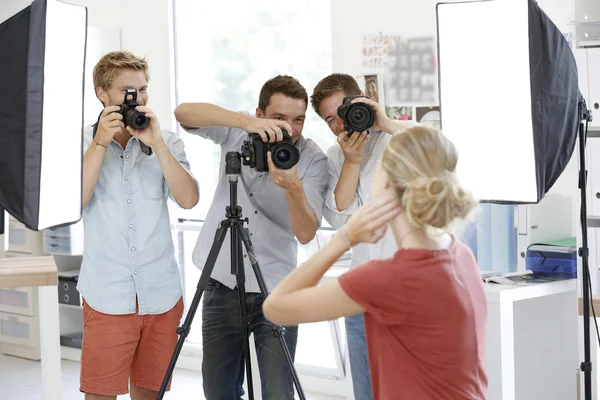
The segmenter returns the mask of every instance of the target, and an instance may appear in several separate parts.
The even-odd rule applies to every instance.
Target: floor
[[[41,376],[40,363],[32,361],[0,354],[0,400],[39,400],[44,398],[41,389]],[[200,373],[184,370],[176,369],[173,378],[172,390],[165,395],[165,399],[192,400],[204,400]],[[79,363],[62,360],[62,385],[63,395],[62,400],[82,400],[85,396],[78,390],[79,380]],[[307,400],[344,400],[339,397],[306,393]],[[118,399],[129,399],[129,396],[119,396]]]

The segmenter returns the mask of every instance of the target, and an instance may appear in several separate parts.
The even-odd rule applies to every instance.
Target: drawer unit
[[[44,252],[48,254],[67,255],[79,255],[83,254],[83,224],[81,220],[78,223],[63,227],[46,229],[44,232],[43,241],[43,246]]]
[[[21,252],[27,253],[29,249],[27,245],[27,231],[24,225],[13,219],[9,219],[8,236],[8,251]]]
[[[43,241],[41,232],[38,232],[27,229],[24,225],[10,216],[8,226],[8,242],[7,251],[12,252],[24,253],[34,255],[42,255]]]
[[[13,344],[28,347],[39,347],[39,324],[36,317],[25,316],[0,312],[0,341],[4,343]]]
[[[0,288],[0,312],[12,313],[30,316],[36,315],[36,289],[29,287],[31,288],[26,288],[6,289]]]

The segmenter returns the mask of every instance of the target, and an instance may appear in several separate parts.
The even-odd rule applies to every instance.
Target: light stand
[[[587,174],[585,159],[585,149],[587,137],[587,124],[593,120],[584,98],[580,99],[581,121],[579,127],[580,172],[579,177],[579,186],[581,198],[581,210],[582,246],[579,250],[578,253],[582,260],[583,307],[584,353],[584,361],[580,364],[580,369],[584,374],[584,390],[585,400],[592,400],[592,382],[591,371],[592,373],[590,334],[590,315],[591,293],[591,283],[589,267],[589,254],[588,243],[587,220],[587,190],[586,186]]]
[[[226,207],[226,219],[222,220],[216,232],[215,239],[200,277],[192,303],[183,324],[177,331],[179,338],[173,355],[161,386],[157,399],[163,399],[166,390],[185,340],[188,335],[203,292],[209,280],[228,229],[231,230],[230,238],[231,242],[231,272],[236,278],[240,308],[240,316],[242,323],[242,330],[249,396],[250,400],[254,399],[253,385],[251,367],[249,338],[246,308],[245,277],[242,248],[242,242],[245,247],[255,275],[262,294],[266,298],[269,293],[255,254],[248,231],[244,224],[248,222],[248,218],[242,218],[242,208],[237,203],[237,188],[238,178],[241,172],[241,154],[236,152],[228,152],[225,157],[226,171],[230,185],[230,205]],[[273,330],[278,338],[284,352],[298,394],[301,400],[307,400],[301,387],[298,375],[294,367],[292,358],[283,336],[283,329],[278,326],[273,326]]]

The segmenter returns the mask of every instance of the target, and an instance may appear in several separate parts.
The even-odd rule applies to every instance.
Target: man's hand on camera
[[[291,168],[286,170],[280,169],[275,166],[272,160],[272,153],[269,151],[267,154],[267,158],[270,176],[273,182],[278,186],[285,190],[297,188],[301,186],[301,182],[297,174],[297,169],[295,165]]]
[[[263,141],[273,143],[283,141],[283,136],[281,130],[283,127],[291,136],[292,132],[291,128],[287,122],[278,120],[249,117],[248,121],[245,125],[244,130],[249,133],[256,133],[260,135]]]
[[[349,138],[347,132],[343,132],[337,136],[337,140],[341,147],[344,154],[344,161],[350,164],[356,165],[360,165],[362,161],[363,153],[364,148],[368,140],[368,136],[367,132],[354,132]]]
[[[99,120],[97,129],[94,141],[102,146],[107,147],[112,141],[115,135],[119,133],[124,129],[123,116],[118,112],[120,108],[117,106],[107,106],[104,110]]]
[[[142,113],[144,113],[149,120],[148,126],[142,130],[137,130],[128,125],[127,129],[130,133],[133,136],[145,144],[150,147],[155,148],[159,146],[164,143],[159,123],[157,118],[153,111],[147,107],[143,106],[137,106],[136,110]]]
[[[390,119],[386,114],[384,108],[378,103],[370,99],[364,97],[360,97],[353,100],[351,103],[362,102],[371,106],[375,112],[375,121],[374,125],[369,130],[376,131],[381,131],[388,132],[389,127]]]

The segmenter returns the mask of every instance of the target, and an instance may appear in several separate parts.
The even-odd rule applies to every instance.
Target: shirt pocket
[[[139,171],[142,197],[147,200],[154,200],[156,201],[164,199],[165,195],[164,190],[164,176],[159,161],[154,157],[148,157],[139,162]]]

